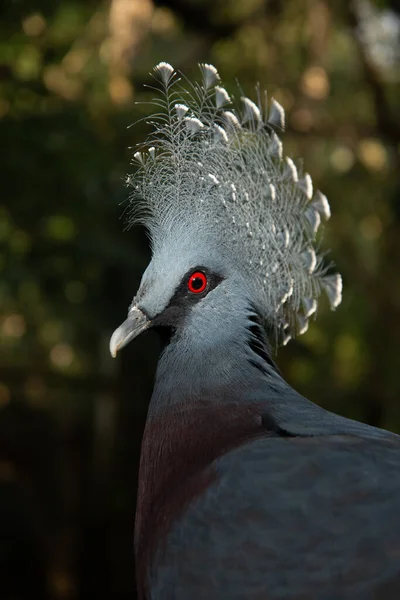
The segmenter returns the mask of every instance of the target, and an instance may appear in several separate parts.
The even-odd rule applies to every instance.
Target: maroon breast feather
[[[135,531],[135,542],[137,581],[140,600],[148,598],[148,574],[155,552],[163,543],[173,523],[182,516],[190,504],[204,492],[219,477],[213,465],[215,460],[231,450],[266,434],[262,424],[262,404],[227,404],[217,405],[208,401],[195,403],[191,401],[177,405],[152,417],[147,421],[142,443],[139,477],[138,496]]]

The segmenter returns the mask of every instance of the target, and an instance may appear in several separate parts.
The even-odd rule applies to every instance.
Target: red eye
[[[188,284],[188,288],[190,292],[197,294],[201,293],[206,289],[207,285],[207,278],[205,274],[199,271],[194,273],[189,277]]]

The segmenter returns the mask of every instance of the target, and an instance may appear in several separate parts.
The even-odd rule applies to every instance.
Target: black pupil
[[[192,288],[197,291],[198,290],[199,290],[203,287],[204,283],[203,279],[200,277],[194,277],[192,280]]]

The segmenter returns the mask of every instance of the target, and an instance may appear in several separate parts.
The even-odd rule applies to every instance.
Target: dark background
[[[249,96],[258,80],[287,110],[286,154],[304,158],[304,166],[331,201],[333,215],[323,239],[344,278],[343,304],[332,314],[324,303],[307,333],[278,352],[277,361],[289,382],[306,396],[330,410],[400,432],[399,387],[400,359],[400,216],[399,5],[393,1],[363,2],[312,0],[103,0],[4,0],[0,8],[0,133],[1,137],[0,280],[0,594],[2,599],[134,598],[133,531],[137,470],[140,442],[159,346],[150,333],[126,348],[114,362],[108,354],[109,335],[124,318],[148,257],[146,235],[138,227],[124,234],[123,212],[127,195],[123,177],[130,171],[131,149],[146,133],[146,123],[127,128],[152,109],[134,102],[149,99],[142,85],[149,81],[149,70],[162,59],[194,77],[199,60],[216,64],[229,91],[236,91],[235,77]]]

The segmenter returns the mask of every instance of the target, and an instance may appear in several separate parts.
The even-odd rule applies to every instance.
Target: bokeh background
[[[283,138],[286,154],[302,158],[315,183],[330,199],[333,214],[323,240],[344,279],[343,304],[332,314],[325,303],[306,334],[278,352],[277,361],[289,382],[311,400],[339,413],[400,432],[400,145],[400,8],[396,0],[334,0],[5,0],[0,7],[0,131],[1,135],[0,282],[0,593],[2,600],[93,598],[134,598],[133,531],[137,470],[140,442],[159,345],[151,333],[127,347],[114,362],[108,354],[108,337],[124,317],[149,256],[146,236],[139,228],[124,233],[123,211],[126,206],[125,174],[131,171],[132,146],[144,138],[146,122],[127,127],[150,113],[150,106],[136,103],[150,99],[143,85],[150,82],[149,70],[162,59],[194,77],[199,61],[215,63],[229,92],[237,92],[236,77],[249,96],[258,80],[287,110],[287,130]]]

